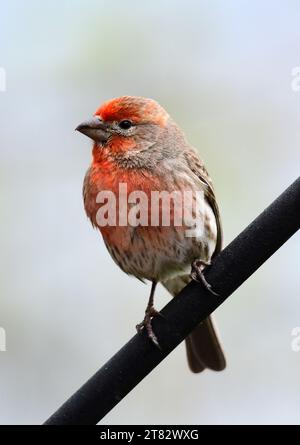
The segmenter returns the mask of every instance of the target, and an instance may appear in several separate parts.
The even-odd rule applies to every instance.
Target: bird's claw
[[[136,329],[138,333],[141,333],[144,328],[146,329],[148,337],[153,343],[154,345],[160,349],[161,349],[157,338],[153,330],[152,325],[152,319],[154,316],[158,316],[158,315],[164,318],[164,316],[158,312],[153,306],[146,310],[144,320],[140,323],[136,325]]]
[[[192,270],[190,275],[193,280],[202,284],[211,294],[215,296],[219,296],[219,294],[215,292],[212,288],[212,287],[207,281],[203,273],[203,267],[205,266],[209,266],[211,262],[207,262],[202,260],[195,260],[192,264]]]

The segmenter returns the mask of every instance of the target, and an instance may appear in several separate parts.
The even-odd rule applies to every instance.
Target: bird
[[[152,319],[160,314],[154,307],[154,295],[157,284],[161,283],[174,298],[192,279],[201,282],[209,292],[215,293],[211,286],[204,277],[203,270],[220,251],[222,247],[222,230],[220,214],[212,182],[205,166],[196,149],[189,144],[183,132],[163,107],[153,99],[136,96],[123,96],[105,101],[88,119],[77,126],[76,130],[93,140],[92,161],[84,179],[83,190],[84,209],[93,226],[100,231],[107,249],[115,262],[125,273],[151,284],[150,296],[143,321],[136,326],[139,333],[145,329],[152,343],[159,347],[159,342],[152,327]],[[161,220],[156,224],[138,224],[120,223],[120,211],[125,212],[125,218],[134,207],[131,202],[126,209],[121,202],[120,185],[126,185],[125,198],[138,191],[150,199],[152,192],[183,193],[187,189],[193,193],[190,203],[192,207],[191,215],[196,222],[193,236],[186,236],[187,223],[176,226],[174,222],[177,210],[174,203],[170,208],[170,224],[163,225]],[[225,357],[213,319],[209,316],[195,328],[186,339],[187,361],[192,372],[198,373],[206,369],[221,371],[226,367]],[[112,224],[99,223],[99,210],[105,208],[102,216],[107,216],[111,207],[105,207],[111,194],[116,198],[117,217],[112,218]],[[203,204],[199,209],[195,204],[195,193],[203,195]],[[161,200],[158,207],[159,219],[164,209]],[[146,216],[151,217],[151,208],[147,207]],[[135,217],[140,218],[141,206]],[[196,231],[198,226],[202,228],[201,234]],[[98,194],[106,193],[106,200]]]

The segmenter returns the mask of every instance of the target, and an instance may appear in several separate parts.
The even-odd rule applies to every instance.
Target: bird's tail
[[[226,365],[225,357],[217,335],[215,327],[211,316],[210,316],[198,325],[190,335],[186,339],[186,346],[188,363],[192,372],[198,373],[207,368],[217,371],[220,371],[224,369]],[[167,290],[175,297],[188,283],[192,279],[187,275],[176,277],[162,283]]]

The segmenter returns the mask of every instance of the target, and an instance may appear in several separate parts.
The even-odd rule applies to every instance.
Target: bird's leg
[[[216,296],[218,296],[218,295],[212,288],[212,287],[207,281],[203,273],[204,266],[208,266],[212,263],[199,259],[196,260],[192,262],[192,270],[190,275],[193,280],[202,283],[205,288],[212,294]]]
[[[146,308],[144,320],[136,326],[137,332],[139,333],[145,328],[148,336],[157,347],[160,348],[157,338],[152,328],[152,317],[156,316],[157,315],[161,315],[154,307],[154,295],[157,282],[153,281],[152,283],[150,295],[147,307]]]

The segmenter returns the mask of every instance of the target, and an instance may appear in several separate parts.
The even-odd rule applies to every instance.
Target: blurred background
[[[300,153],[300,93],[292,90],[292,69],[300,65],[300,6],[298,1],[259,0],[178,1],[154,0],[150,2],[89,0],[34,1],[0,0],[0,66],[5,69],[7,79],[6,92],[0,92],[1,272],[0,325],[6,330],[7,352],[0,352],[0,424],[40,424],[135,333],[135,324],[142,319],[150,288],[122,273],[111,260],[97,231],[93,230],[85,215],[81,196],[82,180],[91,158],[90,141],[73,130],[79,122],[89,117],[104,100],[122,95],[140,95],[157,99],[185,131],[190,142],[198,148],[214,181],[223,219],[226,244],[230,241],[299,175]],[[299,233],[288,242],[215,313],[227,357],[228,367],[222,374],[208,371],[194,376],[188,369],[182,344],[101,422],[105,424],[166,424],[299,423],[300,354],[291,349],[292,329],[300,325],[299,280],[299,256],[300,238]],[[170,297],[160,286],[157,293],[157,308],[164,306]]]

